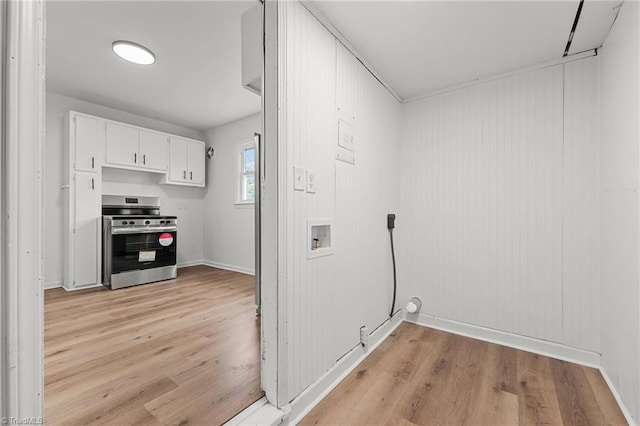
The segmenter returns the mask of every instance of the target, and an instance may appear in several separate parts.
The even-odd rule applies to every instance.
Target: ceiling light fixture
[[[133,42],[120,40],[112,43],[112,48],[115,54],[124,59],[135,64],[148,65],[155,63],[155,55],[150,50],[143,46]]]

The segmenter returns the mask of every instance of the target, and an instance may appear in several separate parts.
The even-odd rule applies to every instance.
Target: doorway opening
[[[47,423],[133,424],[138,422],[221,424],[261,397],[260,351],[261,327],[259,287],[254,284],[259,274],[256,229],[259,224],[259,136],[263,127],[261,94],[243,87],[242,37],[244,16],[260,3],[254,1],[204,2],[73,2],[47,3],[47,126],[44,162],[45,177],[44,276],[45,281],[44,412]],[[136,281],[119,289],[105,287],[105,265],[126,259],[128,264],[152,266],[173,244],[177,278],[145,283]],[[150,235],[132,234],[138,220],[146,228],[157,224],[147,217],[128,217],[126,226],[120,216],[103,214],[113,197],[120,197],[125,205],[131,200],[154,199],[159,205],[159,220],[177,221],[177,231],[161,230]],[[113,42],[125,40],[144,46],[156,57],[152,65],[131,64],[113,53]],[[112,232],[105,232],[106,215],[115,225]],[[119,255],[108,243],[122,246]]]

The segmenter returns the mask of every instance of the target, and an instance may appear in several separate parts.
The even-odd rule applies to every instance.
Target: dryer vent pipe
[[[421,300],[416,297],[412,297],[406,305],[405,308],[407,312],[411,314],[419,312],[421,308],[422,304]]]

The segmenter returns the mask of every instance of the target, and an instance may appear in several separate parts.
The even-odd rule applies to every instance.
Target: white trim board
[[[238,266],[221,263],[206,260],[201,262],[202,265],[208,266],[231,271],[245,274],[250,275],[255,275],[255,270]]]
[[[309,0],[301,0],[300,2],[306,10],[325,27],[329,33],[351,53],[364,67],[398,102],[403,102],[402,98],[366,60],[342,34]]]
[[[482,78],[476,79],[459,84],[442,88],[423,94],[407,98],[402,100],[403,104],[420,101],[430,97],[478,85],[528,72],[583,59],[597,55],[597,49],[593,49],[587,51],[569,55],[565,57],[507,71]]]
[[[179,269],[187,267],[203,265],[205,264],[205,261],[203,260],[198,260],[196,261],[192,261],[182,262],[177,264],[177,268]]]
[[[621,397],[614,385],[612,381],[603,367],[600,367],[599,370],[614,397],[626,420],[630,426],[637,426],[637,424],[634,420],[631,414],[623,402]]]
[[[306,415],[373,352],[403,321],[403,313],[397,312],[391,320],[387,320],[370,334],[370,343],[368,348],[357,345],[341,358],[327,371],[311,385],[302,392],[288,405],[282,409],[278,409],[263,399],[244,410],[229,421],[226,425],[253,424],[267,424],[271,425],[282,424],[296,424]]]
[[[183,262],[177,265],[178,269],[194,266],[207,266],[231,271],[245,274],[250,275],[256,275],[253,269],[246,268],[212,261],[204,260],[195,261]]]
[[[62,281],[54,281],[56,282],[52,282],[46,283],[44,285],[44,290],[46,290],[56,288],[63,288]]]
[[[283,419],[285,424],[296,424],[300,421],[355,369],[403,322],[403,311],[399,311],[389,320],[387,320],[370,334],[370,346],[366,349],[359,345],[354,348],[336,362],[336,364],[310,386],[297,396],[290,404],[291,410],[287,419]]]
[[[409,314],[405,312],[405,321],[419,325],[455,334],[534,353],[598,369],[601,365],[601,354],[571,347],[552,342],[511,333],[450,320],[423,314]]]

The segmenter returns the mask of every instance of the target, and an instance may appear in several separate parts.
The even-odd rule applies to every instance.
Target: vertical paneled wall
[[[288,163],[285,169],[288,176],[287,205],[287,331],[287,395],[292,399],[334,365],[339,358],[359,343],[359,328],[364,325],[374,329],[387,318],[392,296],[392,271],[386,217],[386,213],[397,211],[399,203],[399,146],[401,106],[335,39],[302,5],[296,2],[286,2],[286,57],[286,128],[282,129],[288,149]],[[307,234],[307,220],[331,219],[333,255],[307,259],[307,252],[311,242]],[[355,165],[336,160],[338,138],[338,106],[354,115]],[[316,172],[316,193],[294,190],[293,166]]]
[[[569,346],[600,352],[600,338],[601,318],[599,272],[599,125],[599,86],[598,81],[599,57],[593,57],[565,64],[564,95],[563,205],[563,343]]]
[[[640,168],[640,57],[640,2],[624,2],[601,51],[601,139],[600,162],[601,179],[600,208],[600,224],[601,228],[600,249],[602,324],[602,366],[636,424],[640,423],[640,309],[640,203],[639,190]]]
[[[399,259],[403,300],[418,295],[424,302],[423,313],[457,321],[598,351],[599,310],[597,306],[597,144],[593,123],[597,118],[595,59],[544,68],[437,95],[404,105],[402,157],[402,214],[399,224],[402,241]]]

